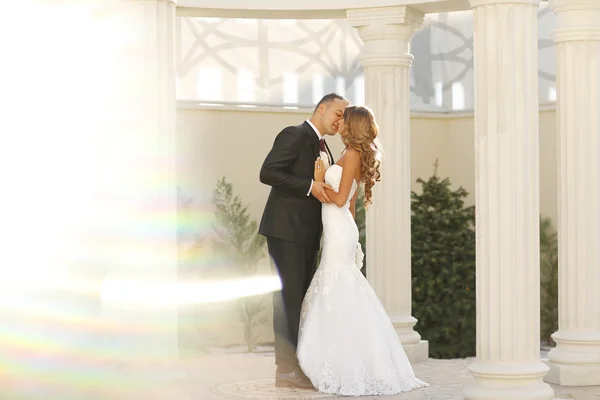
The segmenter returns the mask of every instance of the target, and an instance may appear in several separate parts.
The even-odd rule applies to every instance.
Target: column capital
[[[411,28],[413,32],[420,28],[424,19],[424,14],[416,9],[406,6],[392,6],[390,7],[381,7],[354,9],[346,10],[347,17],[351,25],[358,28],[364,26],[371,25],[383,27],[387,25],[406,25]],[[412,36],[412,32],[408,35]]]
[[[476,7],[492,5],[526,5],[539,6],[541,0],[469,0],[470,5],[474,8]]]
[[[553,38],[556,43],[568,41],[595,40],[600,40],[600,2],[597,0],[549,0],[549,5],[557,16],[557,25],[553,33]]]
[[[424,13],[407,6],[393,6],[391,7],[381,7],[347,10],[347,16],[351,26],[356,27],[364,45],[362,59],[363,67],[391,65],[399,65],[410,66],[413,58],[409,51],[409,44],[415,31],[423,25]]]

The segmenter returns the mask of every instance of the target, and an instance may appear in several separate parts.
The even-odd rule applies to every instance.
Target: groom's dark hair
[[[328,106],[329,104],[335,100],[340,100],[348,105],[349,101],[342,96],[335,93],[330,93],[323,96],[323,97],[318,103],[315,107],[314,112],[319,109],[320,106],[324,104]]]

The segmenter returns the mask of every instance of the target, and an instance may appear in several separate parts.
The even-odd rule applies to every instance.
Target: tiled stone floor
[[[63,376],[56,374],[42,382],[32,377],[0,382],[0,400],[152,400],[156,399],[175,400],[264,400],[313,399],[334,398],[317,392],[275,388],[273,379],[275,370],[273,356],[269,351],[255,354],[214,352],[183,359],[169,367],[145,364],[134,365],[130,362],[106,363],[102,366],[79,367],[79,371],[71,370]],[[417,376],[429,383],[429,387],[394,396],[364,397],[360,399],[395,400],[444,400],[463,399],[463,389],[472,379],[466,368],[473,359],[439,360],[431,359],[413,365]],[[600,400],[600,387],[554,387],[557,399]],[[49,377],[48,373],[44,372],[44,377]]]
[[[202,360],[198,359],[192,369],[187,371],[188,375],[187,380],[193,382],[198,374],[202,374],[205,385],[197,385],[194,394],[190,399],[222,400],[261,399],[269,400],[290,399],[310,399],[331,398],[333,397],[310,391],[275,389],[273,380],[274,368],[272,356],[268,354],[259,355],[237,354],[224,354],[205,356]],[[396,400],[446,400],[463,399],[463,389],[472,379],[466,367],[474,361],[471,359],[438,360],[430,359],[426,361],[414,364],[415,372],[419,378],[429,383],[429,387],[394,396],[361,397],[361,399]],[[558,399],[600,400],[600,387],[560,387],[552,385]]]

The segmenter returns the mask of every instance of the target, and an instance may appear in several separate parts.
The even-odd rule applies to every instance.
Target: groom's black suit
[[[315,130],[305,121],[302,125],[288,127],[279,133],[261,168],[260,182],[272,186],[260,224],[259,233],[266,236],[269,254],[281,280],[282,290],[274,295],[274,312],[273,321],[275,337],[275,349],[276,363],[282,371],[297,368],[296,350],[302,302],[316,269],[317,256],[322,232],[321,211],[321,203],[309,193],[314,173],[315,160],[320,156],[319,139]],[[331,154],[327,146],[329,158],[333,161]]]

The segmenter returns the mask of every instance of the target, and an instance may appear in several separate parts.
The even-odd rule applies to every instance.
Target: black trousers
[[[284,371],[297,368],[298,362],[296,355],[296,350],[298,342],[299,325],[302,302],[316,270],[317,257],[319,245],[317,240],[312,244],[299,243],[268,237],[267,242],[268,249],[272,264],[277,271],[281,281],[282,287],[281,291],[273,293],[273,305],[274,309],[273,320],[273,325],[275,337],[275,359],[279,370]]]

